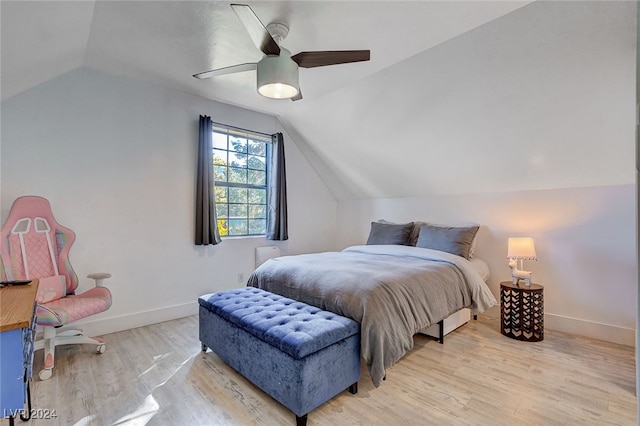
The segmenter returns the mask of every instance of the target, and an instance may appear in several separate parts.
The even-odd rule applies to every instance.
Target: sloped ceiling
[[[274,114],[282,114],[295,108],[291,102],[274,101],[260,97],[255,90],[255,73],[251,72],[202,81],[191,78],[193,74],[205,70],[261,60],[262,55],[253,44],[227,2],[211,1],[2,1],[2,95],[4,99],[51,77],[78,66],[88,66],[110,73],[151,81],[203,96]],[[390,66],[522,6],[527,2],[335,1],[282,1],[276,2],[255,1],[247,2],[265,25],[272,22],[282,22],[291,29],[283,45],[293,53],[311,50],[372,49],[372,60],[366,63],[301,70],[301,83],[305,99],[315,99]]]
[[[255,73],[250,72],[200,81],[191,77],[194,73],[244,62],[257,62],[261,57],[226,1],[1,1],[0,6],[2,29],[1,93],[3,100],[77,67],[89,67],[115,75],[151,82],[219,101],[276,115],[337,198],[387,197],[627,182],[626,151],[616,151],[618,156],[592,182],[580,171],[602,159],[598,149],[567,173],[566,163],[576,162],[575,150],[586,139],[565,132],[578,122],[541,124],[553,113],[566,115],[573,102],[557,102],[558,96],[583,96],[564,83],[583,67],[593,67],[601,74],[588,77],[613,79],[610,68],[599,65],[604,58],[627,73],[627,49],[634,48],[635,2],[565,2],[561,2],[495,1],[308,1],[248,2],[264,24],[277,21],[290,26],[290,34],[282,44],[294,53],[311,50],[372,49],[370,62],[301,70],[300,79],[304,100],[297,102],[264,99],[255,90]],[[608,123],[596,134],[586,128],[588,146],[599,137],[620,138],[619,122]],[[627,89],[625,80],[604,96],[605,107],[619,100],[619,92]],[[595,97],[604,89],[596,87]]]

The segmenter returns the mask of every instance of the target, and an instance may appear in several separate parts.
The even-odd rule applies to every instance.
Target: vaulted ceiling
[[[274,114],[284,114],[297,106],[289,102],[280,102],[262,98],[255,90],[255,72],[249,72],[200,81],[191,76],[198,72],[248,62],[257,62],[262,56],[251,40],[230,6],[230,2],[209,1],[2,1],[2,95],[3,99],[79,66],[87,66],[110,73],[154,82],[206,97]],[[285,23],[291,30],[282,44],[293,53],[312,50],[372,49],[372,60],[367,63],[302,70],[300,78],[305,100],[313,100],[379,71],[522,6],[527,2],[472,2],[320,1],[247,1],[264,25],[274,22]]]
[[[636,20],[622,16],[636,5],[615,8],[576,6],[574,11],[560,2],[492,1],[247,1],[265,25],[274,22],[285,23],[291,31],[282,44],[292,52],[316,50],[371,49],[370,62],[300,70],[300,82],[305,99],[298,102],[269,100],[256,93],[255,71],[203,80],[193,79],[193,73],[248,62],[257,62],[261,56],[227,2],[209,1],[1,1],[1,99],[6,99],[78,67],[89,67],[114,75],[145,81],[277,116],[337,198],[384,197],[489,190],[511,173],[550,173],[544,181],[499,189],[523,189],[548,186],[563,175],[558,165],[570,157],[574,144],[557,150],[558,132],[566,131],[555,123],[549,123],[555,136],[526,117],[522,117],[522,135],[509,122],[501,129],[499,113],[514,121],[513,108],[524,108],[523,114],[536,114],[545,109],[544,96],[553,94],[564,82],[553,72],[545,77],[549,87],[525,86],[546,68],[533,64],[559,60],[564,53],[572,59],[569,66],[597,66],[604,51],[627,37]],[[607,182],[625,181],[628,175],[607,171]],[[540,148],[520,148],[512,158],[514,144],[535,141]],[[570,174],[561,185],[592,184],[571,181],[580,178]],[[589,166],[598,156],[597,152],[575,167]],[[622,46],[620,66],[626,67],[627,46]],[[509,158],[502,174],[495,171],[505,157]],[[514,101],[519,92],[530,100]],[[559,156],[557,163],[550,159],[552,151]],[[618,167],[620,159],[614,157],[612,169]]]

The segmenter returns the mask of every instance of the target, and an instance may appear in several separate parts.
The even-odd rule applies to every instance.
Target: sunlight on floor
[[[157,412],[160,407],[151,393],[145,399],[143,403],[133,412],[117,420],[113,425],[140,426],[144,426],[150,421]]]
[[[166,380],[163,381],[154,387],[153,390],[157,389],[165,384],[179,372],[185,365],[191,361],[198,355],[200,351],[199,351],[194,354],[190,356],[181,363],[179,365],[169,376]]]
[[[97,416],[93,415],[91,415],[83,418],[74,424],[74,426],[85,426],[90,425],[95,418]]]
[[[170,351],[169,353],[164,353],[164,354],[153,357],[153,360],[154,364],[147,369],[141,373],[139,374],[138,378],[142,377],[143,376],[151,371],[157,367],[157,363],[162,360],[171,355]]]
[[[153,392],[147,396],[142,404],[133,412],[122,417],[113,423],[114,426],[144,426],[156,415],[160,407],[152,393],[159,388],[171,380],[185,365],[191,361],[198,355],[199,351],[181,362],[167,378],[152,388]],[[154,357],[154,365],[150,367],[137,377],[140,377],[146,374],[158,366],[157,362],[169,357],[170,353],[166,353],[161,355]],[[95,416],[88,416],[73,426],[81,426],[88,425]]]

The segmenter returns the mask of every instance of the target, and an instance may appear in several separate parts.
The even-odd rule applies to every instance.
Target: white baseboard
[[[160,308],[108,318],[100,319],[95,319],[85,322],[78,321],[72,325],[82,329],[88,336],[100,336],[111,333],[130,329],[175,319],[197,314],[198,312],[198,302],[194,301],[186,303]]]
[[[166,321],[198,314],[198,304],[196,300],[192,302],[103,319],[94,319],[90,321],[73,324],[83,329],[87,335],[98,336]],[[614,343],[635,347],[635,329],[626,328],[553,314],[545,313],[545,330],[553,330],[597,339]]]
[[[545,313],[544,325],[545,331],[552,330],[573,334],[624,345],[635,347],[635,329],[627,328],[600,323],[558,315]]]

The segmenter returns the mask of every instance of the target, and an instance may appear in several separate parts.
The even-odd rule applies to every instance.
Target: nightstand
[[[544,303],[543,294],[544,286],[532,283],[528,288],[522,283],[518,284],[514,284],[510,281],[500,282],[501,324],[501,333],[508,337],[519,340],[533,342],[542,341],[544,337]]]

